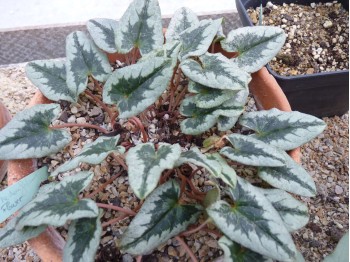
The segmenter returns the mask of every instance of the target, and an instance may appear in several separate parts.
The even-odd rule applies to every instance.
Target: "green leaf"
[[[219,116],[219,118],[217,120],[217,126],[219,131],[227,131],[233,128],[238,120],[239,116],[229,117],[223,116]]]
[[[103,50],[109,53],[114,53],[118,52],[117,48],[116,39],[118,23],[116,20],[103,18],[98,18],[96,19],[92,19],[87,22],[87,29],[93,40],[98,47]]]
[[[239,107],[232,106],[225,103],[217,107],[209,108],[200,108],[196,105],[194,96],[190,96],[183,100],[179,110],[182,115],[190,117],[190,118],[183,120],[180,124],[182,132],[186,134],[195,135],[200,134],[208,130],[216,124],[217,120],[220,116],[235,117],[239,117],[244,110],[243,106]]]
[[[103,101],[110,104],[117,104],[120,118],[126,118],[134,116],[145,110],[149,106],[153,104],[166,89],[172,77],[174,66],[171,59],[157,57],[147,60],[143,62],[122,68],[114,72],[105,84],[103,92]]]
[[[6,226],[0,229],[0,248],[5,248],[16,245],[20,244],[28,240],[37,236],[43,232],[44,232],[47,226],[43,225],[38,227],[26,227],[21,230],[17,230],[15,229],[16,223],[16,218],[12,218],[6,225]]]
[[[272,262],[272,260],[261,255],[255,252],[243,247],[237,243],[232,241],[228,238],[224,236],[220,238],[218,242],[219,246],[223,249],[224,253],[224,258],[223,262],[230,262],[234,261],[245,262]]]
[[[299,165],[290,157],[284,152],[283,152],[285,159],[285,166],[279,167],[262,167],[258,169],[258,175],[261,179],[265,181],[274,187],[285,190],[292,193],[303,196],[312,197],[316,195],[316,187],[314,182],[312,178],[303,167]]]
[[[268,145],[252,137],[244,135],[238,134],[232,134],[227,136],[227,138],[233,147],[225,147],[220,150],[220,154],[225,156],[232,160],[246,165],[257,166],[274,166],[283,166],[285,163],[285,159],[284,152],[279,150],[276,148]]]
[[[0,131],[0,159],[4,160],[13,159],[38,158],[46,156],[57,152],[67,145],[71,141],[71,137],[70,133],[64,130],[54,129],[49,128],[50,124],[57,118],[61,110],[59,104],[48,104],[44,105],[36,105],[19,113],[4,127]]]
[[[132,221],[122,237],[120,245],[121,252],[127,252],[133,255],[140,255],[147,254],[155,248],[186,229],[188,226],[196,221],[202,211],[202,207],[198,205],[183,205],[179,204],[180,190],[179,184],[172,180],[160,186],[152,192],[150,196],[146,199],[139,212]]]
[[[292,239],[279,215],[270,202],[254,187],[242,178],[237,177],[237,185],[234,189],[228,187],[228,191],[234,202],[233,206],[222,200],[216,202],[207,208],[207,212],[213,220],[218,228],[231,240],[236,242],[258,253],[272,258],[277,260],[288,261],[294,258],[296,254],[296,249]]]
[[[195,26],[199,24],[199,20],[196,14],[191,10],[185,7],[183,7],[177,10],[176,10],[169,23],[165,36],[167,42],[170,42],[175,41],[180,39],[179,35],[184,31],[189,28],[193,26]]]
[[[265,110],[257,112],[244,113],[239,122],[241,125],[246,127],[255,131],[254,137],[266,143],[280,148],[284,150],[291,150],[309,141],[321,133],[322,133],[326,126],[325,122],[313,116],[295,111],[291,112],[284,112],[274,108],[270,110]]]
[[[109,137],[103,136],[99,137],[93,142],[85,145],[80,153],[72,159],[64,163],[54,170],[50,175],[50,177],[56,176],[61,173],[71,170],[79,166],[80,163],[86,163],[96,165],[100,163],[111,153],[119,153],[123,154],[125,152],[125,148],[121,146],[116,146],[119,140],[120,135],[113,137]]]
[[[142,55],[143,55],[161,47],[164,41],[162,30],[161,15],[159,5],[157,0],[134,0],[130,5],[120,20],[117,32],[117,37],[116,39],[118,48],[121,53],[127,53],[134,47],[139,48]]]
[[[93,173],[87,172],[81,172],[74,175],[64,178],[60,183],[56,184],[52,187],[45,190],[45,194],[40,194],[22,209],[22,213],[18,217],[16,229],[20,230],[27,226],[52,225],[57,227],[62,226],[69,220],[73,220],[88,217],[96,217],[98,214],[98,208],[94,201],[90,199],[79,199],[79,194],[83,189],[89,185],[93,177]]]
[[[194,99],[197,107],[204,108],[210,108],[214,107],[219,106],[226,101],[233,97],[237,91],[225,90],[221,90],[208,87],[195,82],[190,80],[189,83],[188,88],[189,92],[195,93],[198,94],[194,96]]]
[[[216,185],[215,187],[207,192],[203,201],[203,205],[206,209],[208,207],[215,202],[220,200],[220,188]]]
[[[190,151],[182,152],[180,157],[175,166],[179,166],[185,163],[191,163],[197,166],[203,167],[209,171],[209,173],[215,177],[219,177],[221,175],[222,167],[220,163],[219,163],[215,160],[209,159],[207,156],[200,152],[200,150],[196,147],[194,147],[189,150]]]
[[[240,69],[235,65],[227,58],[221,54],[218,53],[214,54],[206,53],[198,57],[198,61],[191,58],[186,59],[181,62],[180,66],[184,74],[188,77],[193,81],[208,87],[219,89],[236,90],[248,89],[248,84],[251,79],[250,75],[244,71]]]
[[[130,149],[126,157],[126,162],[128,166],[129,183],[135,194],[138,198],[143,199],[147,197],[157,186],[161,173],[166,169],[172,169],[180,156],[181,152],[181,147],[177,144],[172,145],[165,143],[159,143],[157,151],[155,149],[153,143],[143,143],[145,144],[140,144]]]
[[[102,228],[100,220],[100,216],[90,218],[83,218],[75,220],[70,224],[68,231],[68,239],[63,251],[63,261],[68,262],[72,261],[77,262],[91,262],[95,261],[95,254],[98,248],[102,231]]]
[[[323,261],[324,262],[348,262],[349,260],[349,232],[347,232],[340,240],[335,249],[333,253],[325,258]]]
[[[236,186],[237,178],[237,176],[235,170],[227,164],[226,160],[223,158],[217,153],[212,153],[214,154],[208,154],[206,155],[208,159],[213,160],[220,164],[222,169],[220,175],[216,177],[222,179],[226,184],[233,188]]]
[[[97,80],[101,82],[105,82],[111,72],[111,67],[107,57],[83,32],[77,31],[72,33],[67,36],[66,45],[66,52],[67,60],[66,64],[67,82],[68,88],[74,92],[77,96],[81,93],[87,88],[88,76],[93,76]]]
[[[174,66],[176,65],[177,61],[177,57],[179,53],[181,47],[181,43],[178,41],[173,41],[175,42],[166,43],[163,45],[161,49],[158,49],[151,52],[145,55],[138,60],[138,64],[139,63],[155,58],[154,57],[168,58],[171,59]]]
[[[308,223],[309,217],[307,205],[299,201],[294,198],[289,194],[283,190],[277,189],[266,189],[258,188],[259,191],[268,199],[279,214],[286,227],[289,232],[295,231],[303,227]]]
[[[196,23],[184,31],[179,35],[179,39],[182,44],[182,49],[179,55],[179,59],[182,60],[187,58],[191,56],[200,56],[206,53],[220,27],[222,22],[222,18],[215,20],[208,19],[202,20],[198,23]]]
[[[49,99],[55,101],[63,100],[71,102],[77,102],[78,97],[76,93],[72,89],[68,88],[66,81],[66,73],[65,60],[59,59],[54,60],[40,60],[28,63],[25,68],[26,74],[30,81]]]
[[[241,69],[250,73],[256,72],[266,64],[274,57],[275,57],[282,47],[285,41],[286,37],[283,29],[277,27],[267,26],[253,26],[249,27],[244,27],[233,30],[228,34],[227,38],[221,41],[222,48],[229,52],[238,52],[238,56],[231,60]]]

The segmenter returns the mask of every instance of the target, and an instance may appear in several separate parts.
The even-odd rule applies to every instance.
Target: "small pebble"
[[[341,186],[337,185],[335,187],[335,193],[339,195],[343,193],[343,188]]]
[[[325,28],[329,28],[333,26],[333,23],[331,21],[327,20],[328,21],[324,22],[323,27]]]

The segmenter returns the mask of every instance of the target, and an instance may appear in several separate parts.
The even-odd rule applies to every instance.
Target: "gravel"
[[[329,124],[325,132],[311,142],[302,147],[302,164],[310,173],[316,182],[318,193],[315,198],[299,198],[309,205],[310,220],[306,227],[294,233],[293,237],[298,248],[302,253],[307,261],[319,261],[333,250],[341,237],[348,229],[348,199],[349,195],[348,178],[348,113],[342,116],[323,119]],[[24,70],[24,64],[16,67],[0,68],[0,91],[2,95],[0,98],[13,114],[23,109],[36,90],[25,77]],[[132,261],[132,257],[127,254],[121,255],[115,246],[114,239],[119,238],[129,223],[129,219],[125,219],[119,223],[107,228],[103,232],[102,240],[103,244],[99,252],[98,261],[114,261],[117,257],[122,261]],[[116,205],[122,205],[126,207],[134,208],[138,203],[129,186],[127,176],[124,174],[106,188],[103,194],[98,195],[100,201],[108,201]],[[184,239],[200,259],[200,261],[207,261],[221,254],[217,246],[214,235],[202,231]],[[151,255],[147,256],[148,261],[158,261],[161,256],[161,261],[185,261],[186,253],[175,239],[171,239]],[[40,261],[27,244],[0,250],[0,261]],[[93,168],[96,175],[91,187],[95,188],[110,178],[111,169],[104,163]],[[205,173],[194,175],[194,184],[205,187],[209,184]],[[101,112],[92,103],[89,107],[89,117],[99,116]],[[104,219],[110,219],[116,215],[116,211],[105,211]],[[94,132],[85,131],[86,143],[94,137]],[[81,109],[76,105],[71,105],[70,110],[79,114]],[[60,159],[51,159],[51,166],[57,166]],[[71,154],[75,154],[82,148],[82,144],[72,150]],[[158,129],[156,121],[148,130],[152,131]],[[64,237],[66,236],[66,228],[58,228]],[[115,163],[113,172],[118,172],[118,165]],[[81,169],[92,167],[81,165]],[[77,122],[79,117],[76,117],[73,122]],[[114,160],[109,158],[106,163]],[[85,132],[77,129],[76,132]]]
[[[286,43],[276,57],[269,63],[272,69],[281,75],[291,76],[303,74],[309,74],[332,71],[344,70],[349,68],[349,60],[348,56],[349,50],[349,13],[337,1],[326,3],[312,3],[309,5],[300,5],[292,3],[291,4],[275,5],[270,2],[267,3],[263,10],[263,25],[276,26],[283,28],[287,36]],[[259,7],[255,11],[251,8],[248,12],[254,24],[258,24],[259,14]]]

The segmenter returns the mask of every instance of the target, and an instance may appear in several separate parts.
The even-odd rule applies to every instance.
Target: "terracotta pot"
[[[3,103],[0,100],[0,129],[8,123],[11,118],[11,116],[9,112]],[[4,161],[0,160],[0,182],[2,181],[7,171],[7,169],[8,161]]]
[[[284,111],[291,111],[289,103],[278,84],[270,74],[264,68],[253,74],[253,79],[249,86],[257,102],[258,109],[269,109],[274,107]],[[28,241],[31,246],[43,261],[57,262],[62,261],[62,252],[65,242],[56,230],[49,226],[46,231],[37,237]],[[19,160],[9,161],[8,174],[9,186],[32,172],[36,169],[36,159],[26,159],[24,160]],[[46,104],[51,102],[47,99],[38,91],[30,102],[29,107],[38,104]],[[117,59],[123,62],[125,61],[125,55],[117,54],[109,54],[109,60],[113,63]],[[296,149],[289,153],[295,161],[299,162],[299,149]],[[225,52],[220,48],[216,46],[214,52],[220,51],[228,57],[232,57],[234,54]]]

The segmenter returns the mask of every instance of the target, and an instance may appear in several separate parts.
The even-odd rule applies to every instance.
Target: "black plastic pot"
[[[275,78],[286,95],[292,107],[292,110],[296,110],[302,112],[314,115],[319,117],[339,115],[346,113],[349,109],[349,70],[336,71],[330,72],[324,72],[306,75],[288,76],[280,76],[267,65],[267,69]],[[251,7],[255,9],[256,7],[260,6],[261,0],[236,0],[236,6],[243,26],[254,26],[246,10]],[[308,5],[316,1],[308,0],[272,0],[271,3],[281,5],[284,3],[291,3]],[[342,4],[345,9],[348,10],[349,4],[348,0],[337,1]],[[331,0],[324,0],[316,2],[330,2]],[[264,0],[263,5],[266,5],[266,0]]]

